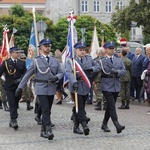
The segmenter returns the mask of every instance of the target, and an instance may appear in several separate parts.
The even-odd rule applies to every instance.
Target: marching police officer
[[[54,96],[56,93],[56,81],[60,80],[61,79],[63,75],[61,67],[59,61],[55,58],[49,55],[51,48],[51,43],[52,43],[50,39],[44,39],[40,41],[40,43],[41,55],[36,57],[32,63],[24,77],[19,85],[17,90],[16,91],[16,95],[20,95],[23,88],[29,79],[34,73],[35,75],[35,93],[39,99],[42,110],[42,120],[41,133],[41,137],[47,138],[50,140],[52,140],[54,136],[53,132],[52,134],[52,129],[50,125],[50,115],[53,102]]]
[[[80,122],[83,128],[84,134],[85,135],[89,135],[89,132],[90,130],[87,125],[86,120],[85,104],[90,90],[89,88],[82,78],[78,72],[76,72],[76,79],[74,76],[73,70],[73,66],[72,59],[68,59],[66,65],[66,72],[69,79],[69,90],[71,93],[73,98],[75,99],[75,91],[77,91],[78,103],[78,113],[76,113],[75,106],[73,108],[73,113],[75,118],[73,132],[79,134],[83,134],[83,133],[79,128],[79,126]],[[92,77],[92,73],[94,72],[98,72],[100,69],[99,65],[90,57],[89,56],[85,56],[85,52],[86,44],[83,42],[79,42],[74,45],[75,51],[75,59],[81,67],[82,69],[86,74],[88,78]]]
[[[10,58],[4,61],[0,67],[0,76],[2,76],[3,72],[5,76],[5,80],[4,87],[5,91],[9,105],[10,111],[10,121],[9,126],[15,129],[19,128],[18,127],[17,118],[18,118],[18,114],[17,110],[20,98],[21,98],[20,95],[16,96],[15,95],[15,90],[17,89],[18,85],[20,82],[22,78],[26,71],[26,69],[25,62],[21,60],[18,59],[20,55],[20,51],[18,47],[13,47],[11,48],[10,49]]]
[[[107,126],[108,121],[111,116],[111,118],[116,128],[117,133],[121,133],[125,128],[125,126],[120,125],[118,121],[118,117],[116,111],[115,105],[120,89],[120,82],[119,80],[120,76],[125,76],[126,74],[125,66],[124,65],[122,59],[118,57],[118,58],[114,56],[114,50],[115,46],[114,42],[106,42],[104,45],[106,55],[100,62],[102,70],[101,83],[102,92],[107,102],[107,107],[105,112],[103,121],[101,129],[105,131],[103,132],[110,132],[110,130]]]

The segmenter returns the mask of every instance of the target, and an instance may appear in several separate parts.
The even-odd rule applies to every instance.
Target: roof
[[[0,0],[0,3],[3,4],[12,4],[17,3],[21,4],[22,3],[27,4],[28,3],[33,4],[36,3],[34,4],[40,3],[44,3],[47,1],[45,0],[35,0],[37,1],[33,0]]]

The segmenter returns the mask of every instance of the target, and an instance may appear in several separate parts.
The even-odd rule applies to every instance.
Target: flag
[[[9,43],[9,47],[12,48],[10,47],[14,47],[14,33],[12,33]]]
[[[77,33],[76,29],[74,25],[74,20],[75,22],[76,17],[71,18],[70,16],[68,17],[69,25],[67,40],[67,48],[65,52],[64,51],[65,57],[65,62],[66,64],[66,60],[69,58],[71,58],[71,60],[74,56],[74,49],[73,47],[76,42],[77,44]],[[63,86],[64,88],[67,87],[67,86],[69,82],[69,80],[67,76],[66,72],[64,73],[64,77]]]
[[[16,27],[15,29],[14,27],[13,30],[9,43],[9,48],[10,48],[15,46],[14,42],[15,44],[15,40],[14,35],[17,31]]]
[[[88,78],[84,72],[79,64],[75,59],[74,61],[76,70],[79,72],[84,82],[85,82],[89,89],[91,88],[91,84]]]
[[[96,52],[99,47],[99,43],[98,39],[96,26],[94,26],[93,37],[92,36],[91,49],[91,56],[93,59],[97,57]]]
[[[3,60],[7,59],[9,54],[9,50],[8,37],[9,29],[4,29],[3,36],[2,46],[0,54],[0,65],[1,65]]]
[[[28,51],[26,62],[26,68],[28,69],[29,68],[31,63],[33,61],[33,57],[34,59],[38,54],[37,47],[38,45],[36,43],[36,36],[35,32],[34,23],[32,23],[32,25],[30,37]]]

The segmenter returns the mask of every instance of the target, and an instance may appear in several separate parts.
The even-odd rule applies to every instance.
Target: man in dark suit
[[[126,57],[132,61],[134,57],[134,54],[130,51],[130,47],[126,47],[123,49],[127,51],[127,56]]]
[[[10,121],[9,126],[15,129],[19,128],[18,127],[17,118],[18,118],[18,114],[17,110],[20,98],[21,98],[21,95],[15,96],[15,91],[17,88],[19,83],[24,75],[26,71],[26,69],[25,62],[21,60],[18,59],[20,55],[20,51],[18,47],[14,47],[10,48],[10,58],[4,61],[0,67],[0,75],[1,77],[3,73],[5,77],[5,80],[4,87],[7,98],[9,104],[10,112]]]
[[[121,133],[125,128],[125,126],[120,125],[116,111],[115,105],[118,95],[118,94],[120,91],[120,82],[119,78],[126,75],[126,71],[125,67],[121,58],[117,57],[114,56],[114,50],[115,46],[114,42],[106,42],[104,45],[106,55],[100,62],[102,70],[101,81],[101,87],[103,95],[105,98],[107,102],[107,107],[105,112],[103,121],[101,129],[105,131],[103,132],[110,132],[110,130],[107,125],[109,118],[111,118],[116,128],[117,133]]]
[[[134,93],[131,93],[131,97],[132,97],[139,100],[139,102],[141,101],[139,97],[140,96],[140,92],[143,84],[143,81],[141,79],[141,75],[143,71],[143,63],[145,58],[142,54],[142,49],[140,48],[136,48],[135,52],[135,56],[132,61],[132,74],[131,81],[135,91],[136,91],[136,96],[134,96]]]

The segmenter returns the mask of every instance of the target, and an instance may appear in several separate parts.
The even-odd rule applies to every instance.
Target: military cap
[[[107,42],[102,46],[105,48],[110,48],[110,47],[114,48],[115,47],[115,43],[111,41],[112,42]]]
[[[84,48],[86,47],[86,43],[84,42],[77,42],[74,46],[75,49],[79,49]]]
[[[39,48],[41,45],[50,45],[51,46],[52,45],[52,41],[49,39],[42,39],[39,44]]]
[[[20,59],[26,59],[26,55],[23,53],[20,55]]]
[[[117,53],[121,53],[122,51],[119,47],[116,51]]]
[[[9,50],[9,52],[21,52],[19,48],[17,47],[11,47]]]

